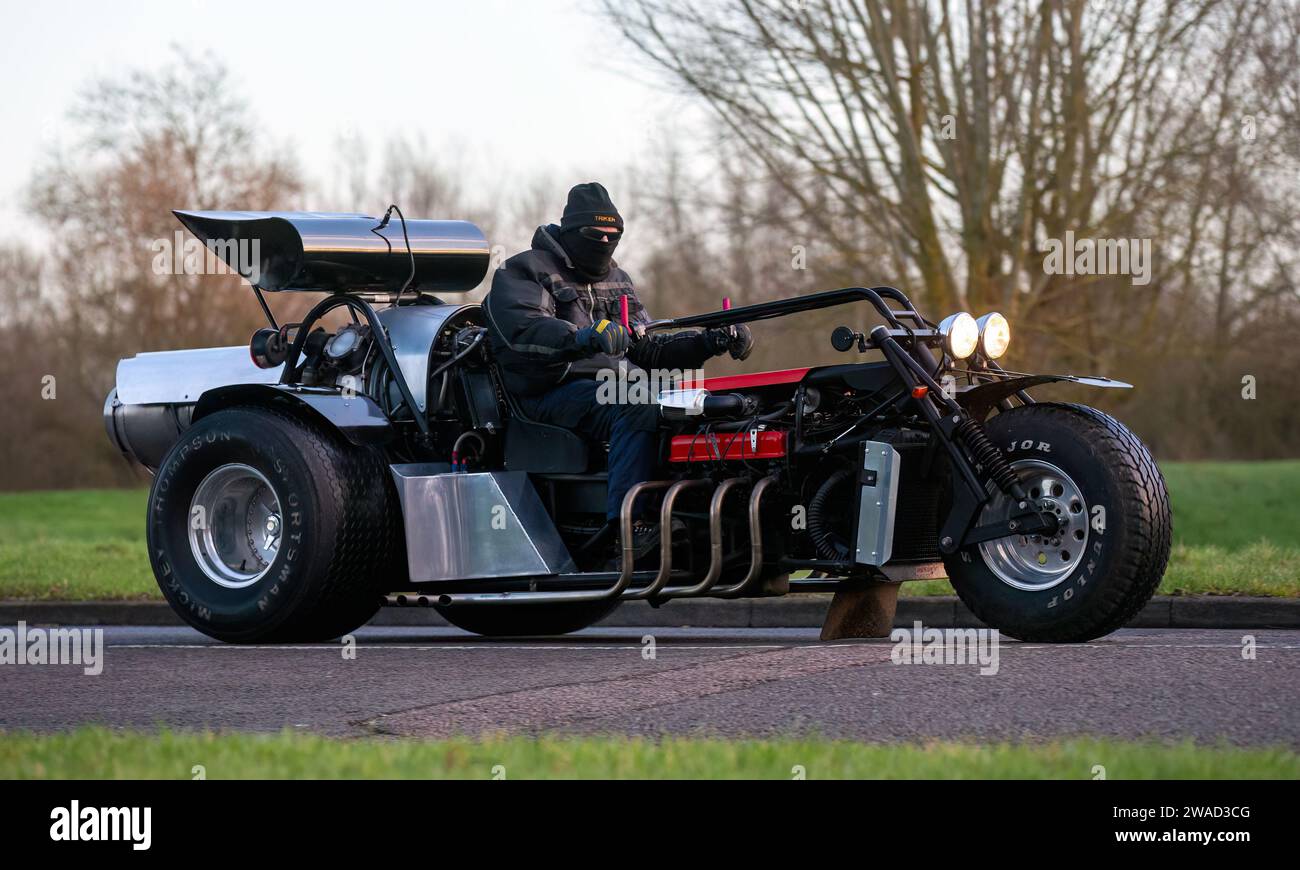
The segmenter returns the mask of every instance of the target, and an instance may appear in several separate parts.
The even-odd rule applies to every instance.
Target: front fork
[[[955,476],[952,504],[940,534],[939,547],[943,555],[950,555],[967,546],[1011,535],[1052,533],[1059,524],[1055,513],[1037,510],[1022,487],[1015,472],[997,447],[991,443],[981,424],[955,401],[946,395],[930,373],[938,369],[938,363],[925,345],[918,343],[915,356],[900,345],[884,326],[872,330],[871,338],[908,388],[915,404],[929,423],[934,436],[948,453]],[[1003,521],[974,526],[975,520],[995,489],[1000,489],[1013,499],[1017,510]]]

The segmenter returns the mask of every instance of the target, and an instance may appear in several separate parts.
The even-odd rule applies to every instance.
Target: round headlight
[[[980,330],[975,318],[968,313],[962,312],[945,318],[939,325],[939,332],[943,336],[945,349],[950,356],[959,360],[969,358],[975,351],[979,342]]]
[[[994,312],[985,315],[977,320],[980,337],[980,349],[985,357],[992,360],[999,359],[1005,354],[1009,344],[1010,336],[1009,324],[1005,317],[999,313]]]

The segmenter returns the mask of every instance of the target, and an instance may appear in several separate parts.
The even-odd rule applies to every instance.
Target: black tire
[[[516,637],[561,635],[580,630],[606,617],[616,609],[620,601],[580,602],[552,604],[482,604],[439,606],[434,607],[450,624],[469,632],[488,637]]]
[[[199,420],[165,456],[150,491],[147,536],[151,562],[161,590],[173,609],[189,624],[211,637],[233,643],[319,641],[340,637],[365,623],[378,609],[385,578],[401,561],[403,546],[400,515],[386,462],[378,449],[354,447],[337,434],[288,412],[262,407],[236,407],[220,411]],[[218,468],[247,467],[261,474],[278,500],[283,515],[279,548],[266,564],[265,574],[239,589],[217,583],[201,564],[188,536],[192,501],[202,482]]]
[[[1038,403],[998,414],[985,427],[990,437],[1012,463],[1024,467],[1046,462],[1062,471],[1081,489],[1087,517],[1084,542],[1063,545],[1079,547],[1078,564],[1050,588],[1019,589],[995,572],[977,544],[944,559],[951,581],[960,598],[981,621],[1012,637],[1033,642],[1082,642],[1101,637],[1125,625],[1151,598],[1164,575],[1171,545],[1172,518],[1164,480],[1148,450],[1134,434],[1113,418],[1095,409],[1073,404]]]

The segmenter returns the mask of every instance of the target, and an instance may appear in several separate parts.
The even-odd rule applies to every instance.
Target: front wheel
[[[1038,403],[996,415],[985,427],[994,444],[1002,449],[1036,508],[1056,514],[1059,527],[1050,535],[1015,535],[969,546],[944,559],[951,582],[962,600],[979,619],[1016,639],[1044,642],[1082,642],[1108,634],[1128,622],[1150,599],[1163,576],[1171,547],[1172,521],[1165,483],[1149,451],[1133,433],[1108,415],[1088,407],[1070,404]],[[998,490],[976,518],[977,525],[1008,519],[1019,507]]]

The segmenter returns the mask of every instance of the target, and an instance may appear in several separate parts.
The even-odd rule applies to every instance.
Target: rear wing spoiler
[[[178,211],[173,212],[184,226],[236,272],[258,289],[269,291],[368,292],[396,292],[406,283],[414,258],[414,276],[408,290],[438,292],[465,292],[477,286],[487,274],[491,251],[483,231],[468,221],[406,220],[405,227],[410,254],[401,221],[394,220],[381,228],[381,218],[366,215],[304,212]]]

